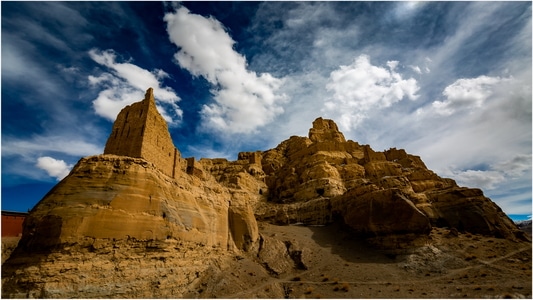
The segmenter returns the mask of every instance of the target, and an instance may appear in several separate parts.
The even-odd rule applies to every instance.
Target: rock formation
[[[23,236],[12,256],[2,267],[2,293],[8,297],[123,297],[210,297],[223,292],[244,290],[248,287],[233,268],[245,266],[258,276],[278,276],[292,269],[305,269],[311,262],[306,250],[293,243],[262,235],[258,222],[285,225],[293,224],[326,225],[339,222],[349,227],[354,237],[363,237],[380,249],[402,249],[416,246],[428,237],[432,228],[438,227],[514,240],[527,239],[497,205],[483,195],[482,190],[459,187],[453,180],[440,177],[426,167],[420,158],[395,148],[382,152],[346,139],[333,121],[319,118],[314,121],[308,137],[292,136],[272,150],[238,153],[238,160],[182,158],[172,141],[165,122],[157,110],[152,89],[148,89],[145,99],[124,108],[117,117],[103,154],[82,158],[66,178],[56,185],[32,210],[25,222]],[[263,297],[281,297],[283,292],[279,286],[273,286]],[[236,276],[229,278],[223,274],[233,270]]]

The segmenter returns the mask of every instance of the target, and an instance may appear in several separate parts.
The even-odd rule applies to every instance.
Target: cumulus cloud
[[[277,92],[283,81],[265,72],[259,75],[252,71],[247,70],[246,59],[233,49],[234,41],[228,34],[221,23],[213,18],[208,18],[191,13],[184,7],[180,7],[172,13],[167,13],[164,18],[166,23],[170,41],[179,47],[179,51],[174,56],[178,64],[195,76],[202,76],[211,84],[215,102],[202,106],[201,113],[204,127],[231,133],[246,133],[253,132],[257,127],[265,125],[272,121],[274,117],[282,113],[283,109],[280,104],[286,101],[286,96]]]
[[[150,71],[146,70],[138,66],[128,62],[122,63],[117,62],[117,54],[112,50],[101,51],[97,49],[91,49],[88,54],[95,62],[107,68],[110,72],[105,72],[97,76],[90,75],[88,78],[90,85],[103,88],[96,99],[93,102],[93,106],[97,114],[112,121],[114,121],[119,111],[125,106],[143,99],[146,90],[151,86],[154,90],[154,96],[159,103],[158,108],[169,124],[175,124],[181,120],[182,112],[177,103],[181,100],[172,88],[163,86],[162,80],[169,76],[165,71],[157,69]],[[166,110],[170,108],[170,112]]]
[[[509,114],[519,113],[522,118],[526,118],[531,109],[526,107],[530,100],[528,95],[531,95],[531,90],[525,84],[527,76],[523,76],[524,78],[518,79],[511,77],[505,78],[482,75],[475,78],[466,78],[458,79],[449,85],[445,87],[442,93],[442,99],[436,100],[429,105],[419,108],[416,112],[416,114],[426,120],[439,115],[444,116],[456,115],[457,119],[460,115],[466,114],[475,117],[481,114],[490,114],[491,117],[502,119],[509,117]],[[484,123],[488,120],[480,120]],[[507,99],[507,101],[502,101],[502,99]],[[470,119],[460,119],[464,121]]]
[[[531,188],[523,188],[531,185],[531,102],[530,73],[526,72],[515,77],[503,77],[482,75],[477,77],[457,79],[443,89],[440,99],[429,103],[415,112],[409,119],[415,120],[417,136],[406,143],[408,148],[417,149],[418,154],[422,156],[427,165],[441,176],[454,178],[460,185],[481,188],[490,195],[495,195],[506,208],[513,207],[514,200],[502,195],[502,191],[520,190],[520,202],[531,197]]]
[[[531,168],[532,158],[531,154],[520,154],[508,160],[498,161],[482,169],[477,170],[473,169],[461,170],[454,166],[450,166],[441,171],[441,175],[454,178],[460,186],[464,186],[481,188],[486,191],[489,191],[501,188],[503,184],[519,179],[527,173],[531,173]]]
[[[343,65],[338,69],[331,73],[325,89],[333,93],[332,97],[326,101],[324,111],[339,121],[340,125],[344,130],[349,131],[354,128],[366,118],[366,113],[373,109],[385,108],[405,98],[415,101],[418,97],[417,93],[419,88],[415,79],[411,78],[407,79],[403,79],[401,74],[395,71],[399,62],[395,61],[391,61],[387,62],[387,68],[375,66],[370,63],[370,57],[366,55],[359,55],[351,65]]]
[[[40,157],[37,160],[36,166],[41,169],[46,171],[50,176],[54,177],[58,180],[62,179],[68,175],[73,166],[74,165],[68,164],[63,160],[58,160],[48,156]]]
[[[432,105],[435,112],[442,115],[449,115],[458,110],[462,110],[476,108],[480,108],[484,103],[488,97],[492,95],[494,86],[508,79],[502,79],[498,77],[480,76],[481,77],[466,79],[459,79],[445,88],[442,94],[446,99],[442,101],[434,101]]]

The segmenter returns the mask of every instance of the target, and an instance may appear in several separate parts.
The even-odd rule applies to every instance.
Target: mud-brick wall
[[[155,105],[155,101],[149,101],[148,110],[146,118],[141,153],[141,157],[153,163],[167,175],[174,177],[175,170],[180,154],[174,145],[168,129],[167,123],[157,110]]]
[[[141,157],[141,151],[143,139],[143,133],[147,110],[147,106],[144,100],[140,102],[137,102],[122,109],[114,123],[112,131],[106,143],[104,154],[112,154],[133,157]]]
[[[104,154],[113,154],[126,156],[143,158],[157,166],[162,171],[169,176],[174,177],[176,171],[180,169],[179,163],[181,155],[174,145],[168,129],[167,123],[158,111],[155,102],[151,87],[146,93],[144,100],[132,104],[124,108],[119,114],[113,126],[112,132],[106,144]]]

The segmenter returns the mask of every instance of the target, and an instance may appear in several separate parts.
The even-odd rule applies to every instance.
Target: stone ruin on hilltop
[[[165,174],[173,178],[178,167],[179,167],[180,153],[173,143],[166,122],[158,111],[156,106],[152,88],[148,88],[144,100],[132,104],[122,109],[114,122],[112,131],[105,146],[104,154],[111,154],[130,157],[143,158],[152,163]]]
[[[240,237],[233,236],[242,248],[246,242],[253,244],[257,238],[256,219],[269,221],[278,224],[302,223],[309,224],[326,224],[338,217],[356,232],[370,237],[411,234],[427,234],[432,226],[447,226],[476,233],[512,238],[521,234],[498,206],[483,195],[482,190],[458,187],[452,179],[442,178],[427,168],[420,158],[395,148],[382,152],[376,152],[369,146],[346,139],[332,120],[319,118],[314,121],[308,137],[294,136],[270,150],[239,153],[237,161],[231,162],[225,159],[183,159],[172,141],[166,122],[157,110],[152,88],[148,88],[144,99],[123,108],[118,115],[105,147],[103,155],[84,158],[74,167],[70,175],[55,187],[33,210],[26,230],[41,231],[53,219],[61,224],[57,242],[85,239],[82,228],[92,231],[91,219],[100,220],[104,211],[108,215],[117,214],[117,220],[124,219],[125,224],[138,223],[128,216],[119,216],[121,208],[135,215],[148,215],[155,219],[149,227],[161,223],[159,229],[143,229],[139,236],[127,234],[128,226],[110,226],[100,238],[121,238],[125,235],[138,238],[159,238],[176,235],[196,229],[200,235],[211,236],[209,223],[220,218],[222,223],[228,222],[228,217],[219,215],[232,214],[232,205],[244,211],[239,213],[240,220],[219,226],[215,231],[238,224]],[[127,178],[142,175],[132,172],[135,165],[141,165],[154,176],[160,172],[165,175],[149,180],[142,174],[144,184],[133,179],[129,185]],[[91,171],[99,167],[110,174],[103,183],[86,187],[81,183],[85,180],[97,180],[97,175]],[[59,213],[84,198],[83,204],[77,204],[84,214],[83,222],[73,220],[79,216]],[[184,216],[191,213],[179,207],[188,202],[202,221],[186,222]],[[192,187],[202,187],[202,192],[191,191],[189,196],[177,193],[186,181]],[[204,197],[206,202],[221,202],[205,211],[193,199],[198,197]],[[164,185],[148,185],[149,181],[164,181]],[[76,189],[76,198],[64,191]],[[165,194],[157,189],[162,186],[169,188]],[[207,196],[205,190],[210,190],[217,197]],[[125,181],[120,187],[114,187],[114,182]],[[162,228],[170,232],[156,235]],[[72,187],[70,181],[81,181]],[[145,205],[145,199],[150,199],[151,205]],[[123,191],[136,189],[130,194]],[[212,213],[213,218],[205,218]],[[39,236],[51,234],[43,232]]]
[[[127,106],[118,115],[105,147],[104,154],[82,158],[67,176],[50,191],[32,210],[25,222],[23,236],[12,258],[3,265],[3,291],[14,297],[27,294],[53,296],[54,286],[63,281],[47,281],[40,272],[53,267],[47,257],[54,253],[70,263],[81,255],[98,255],[118,257],[128,257],[140,251],[163,251],[183,254],[183,260],[174,262],[176,267],[185,268],[180,282],[184,288],[211,267],[206,257],[217,260],[221,253],[247,253],[256,259],[264,258],[269,247],[277,247],[285,251],[291,247],[261,234],[257,221],[280,225],[296,224],[323,225],[339,222],[347,226],[355,237],[363,237],[378,248],[399,249],[414,247],[426,238],[433,227],[448,227],[463,231],[514,240],[527,239],[501,209],[478,189],[459,187],[452,179],[442,178],[427,168],[420,157],[408,154],[404,150],[393,148],[383,152],[375,152],[371,147],[346,139],[332,120],[319,118],[314,121],[308,137],[292,136],[271,150],[239,153],[236,162],[225,159],[184,159],[173,143],[165,121],[157,110],[151,87],[142,101]],[[118,280],[111,269],[106,269],[101,277],[91,277],[95,286],[108,284],[107,274]],[[185,260],[184,248],[202,252],[203,258],[191,261]],[[185,295],[177,283],[172,288],[175,295]],[[87,295],[97,297],[108,296],[92,290]],[[57,295],[66,298],[77,294],[68,291]],[[91,272],[79,266],[74,270],[65,272]],[[14,279],[22,272],[26,278],[24,282]],[[145,263],[150,266],[158,262],[150,260]],[[197,267],[180,266],[188,262]]]

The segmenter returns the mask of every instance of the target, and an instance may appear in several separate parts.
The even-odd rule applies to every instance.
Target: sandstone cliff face
[[[224,249],[245,248],[256,242],[258,238],[257,225],[251,205],[246,201],[251,198],[250,193],[218,184],[214,177],[208,175],[201,178],[180,171],[177,179],[173,179],[159,171],[154,165],[143,159],[111,155],[100,155],[81,159],[68,176],[55,187],[33,210],[25,224],[23,237],[20,243],[21,247],[43,249],[65,244],[80,244],[89,246],[97,239],[116,240],[132,240],[141,241],[174,239],[183,240]]]
[[[417,246],[417,240],[426,238],[433,227],[452,227],[462,231],[516,240],[523,237],[511,220],[479,190],[460,187],[451,179],[442,178],[427,168],[419,157],[394,148],[382,152],[346,139],[333,121],[320,118],[314,121],[308,137],[291,137],[272,150],[239,153],[237,160],[181,158],[171,141],[156,111],[153,96],[149,90],[145,100],[124,109],[114,127],[106,154],[82,158],[67,177],[43,198],[26,219],[23,236],[13,255],[2,267],[2,293],[9,297],[147,297],[209,297],[247,289],[245,282],[239,279],[237,266],[253,269],[254,276],[278,276],[296,269],[305,269],[310,262],[308,251],[294,243],[263,235],[257,221],[281,225],[295,224],[322,225],[340,222],[348,226],[355,237],[364,237],[380,248],[397,249]],[[128,128],[141,135],[133,141],[144,151],[133,151],[134,145],[129,145]],[[263,297],[283,297],[283,290],[274,284]],[[125,149],[139,157],[121,156],[112,152]],[[237,275],[230,278],[222,274],[232,271]],[[132,278],[144,277],[143,284]]]
[[[393,148],[383,152],[376,152],[369,146],[346,140],[332,121],[319,118],[313,122],[313,127],[309,132],[309,138],[301,137],[293,137],[283,142],[274,149],[264,152],[262,163],[269,192],[269,202],[256,210],[257,218],[281,224],[302,222],[308,224],[329,224],[335,216],[341,219],[356,232],[370,237],[403,234],[428,234],[432,226],[453,227],[475,233],[493,235],[513,239],[521,235],[512,222],[495,203],[485,197],[480,190],[458,187],[453,180],[440,177],[428,169],[419,157],[408,154],[402,149]]]
[[[30,247],[48,247],[62,244],[89,243],[95,239],[163,240],[169,238],[174,238],[223,247],[228,246],[228,225],[229,193],[218,185],[182,173],[178,181],[173,180],[161,172],[150,163],[142,159],[111,155],[101,155],[84,158],[74,167],[69,176],[61,182],[36,206],[26,222],[21,244]]]

